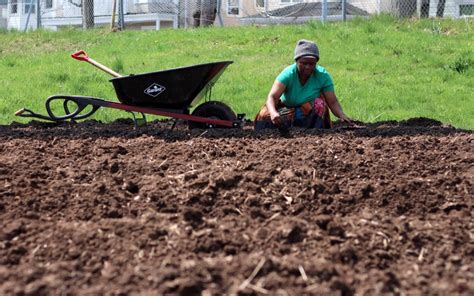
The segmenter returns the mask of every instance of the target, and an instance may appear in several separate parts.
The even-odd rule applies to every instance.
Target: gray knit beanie
[[[314,42],[308,40],[302,39],[298,41],[295,49],[295,53],[294,60],[298,60],[300,58],[304,56],[311,56],[316,57],[318,61],[319,59],[319,50],[317,46]]]

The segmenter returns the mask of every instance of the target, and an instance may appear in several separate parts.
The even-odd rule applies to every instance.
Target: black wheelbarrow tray
[[[212,88],[220,76],[233,61],[225,61],[202,64],[149,73],[125,76],[121,75],[92,59],[82,50],[70,55],[75,59],[85,61],[114,76],[111,80],[120,103],[108,101],[100,98],[81,96],[55,95],[46,99],[46,110],[48,115],[37,114],[25,108],[18,110],[15,115],[23,117],[29,117],[54,121],[79,120],[84,119],[92,115],[101,107],[112,108],[132,112],[135,124],[138,127],[137,120],[133,112],[142,113],[142,121],[146,122],[144,113],[186,120],[191,128],[234,127],[242,127],[245,114],[236,115],[232,109],[222,102],[210,100]],[[60,116],[54,114],[51,104],[55,101],[62,101],[62,106],[65,114]],[[190,108],[194,106],[204,97],[207,101],[199,105],[189,114]]]

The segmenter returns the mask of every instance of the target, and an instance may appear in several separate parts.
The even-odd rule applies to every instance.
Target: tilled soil
[[[419,118],[401,122],[359,123],[358,128],[337,127],[332,130],[291,130],[291,137],[281,137],[277,131],[255,132],[249,127],[239,130],[187,130],[181,126],[170,132],[170,122],[152,122],[148,127],[135,130],[128,119],[106,124],[91,121],[74,124],[55,124],[37,123],[0,126],[0,295],[57,295],[61,294],[116,295],[377,295],[381,294],[410,295],[474,295],[474,222],[473,217],[474,135],[472,131],[458,130],[432,120]]]

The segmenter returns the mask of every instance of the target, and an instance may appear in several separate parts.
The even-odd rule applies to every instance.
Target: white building
[[[0,29],[3,28],[7,28],[7,6],[8,0],[0,0]]]
[[[215,25],[222,25],[226,26],[253,23],[286,23],[322,19],[322,14],[327,13],[327,20],[340,20],[342,15],[342,7],[341,0],[337,1],[328,0],[325,5],[322,0],[217,0],[220,6],[217,10],[220,14],[216,16]],[[83,23],[82,14],[82,1],[93,1],[87,0],[0,0],[0,28],[23,30],[27,28],[35,29],[39,21],[42,27],[55,30],[62,26],[72,26],[81,27]],[[124,6],[124,22],[126,28],[145,29],[152,29],[186,27],[193,27],[195,14],[199,12],[201,3],[208,0],[123,0]],[[438,1],[445,1],[444,17],[451,17],[455,18],[474,15],[474,0],[346,0],[346,13],[349,19],[354,16],[382,13],[386,12],[405,17],[410,16],[420,16],[424,4],[425,9],[429,3],[429,17],[436,17]],[[94,25],[99,26],[110,26],[113,4],[113,0],[94,0]],[[37,17],[36,4],[40,2],[40,18]],[[118,15],[114,18],[117,22]]]
[[[158,29],[162,27],[177,27],[177,16],[176,5],[173,0],[124,0],[124,21],[127,28],[150,29],[148,28]],[[64,26],[70,26],[81,27],[83,23],[82,14],[81,0],[40,0],[40,19],[41,27],[55,30]],[[37,17],[36,0],[31,6],[29,2],[20,2],[25,0],[8,0],[7,15],[7,28],[11,29],[24,30],[26,26],[33,29],[37,27]],[[97,26],[110,26],[113,6],[113,0],[94,0],[94,24]],[[118,4],[116,4],[116,11],[115,22],[118,22]]]
[[[457,18],[464,17],[470,17],[474,16],[474,0],[379,0],[377,6],[377,12],[389,12],[399,16],[407,17],[412,15],[417,16],[422,16],[422,7],[424,6],[428,8],[428,17],[436,17],[439,1],[445,1],[443,17]],[[366,2],[359,0],[362,7]]]

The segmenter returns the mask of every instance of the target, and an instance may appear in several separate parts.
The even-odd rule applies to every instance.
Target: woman
[[[295,63],[284,69],[277,77],[268,95],[266,103],[257,115],[255,121],[255,128],[257,129],[294,126],[312,128],[330,128],[331,124],[328,107],[341,121],[351,124],[351,120],[345,115],[339,102],[335,94],[333,81],[329,73],[322,67],[316,64],[319,60],[319,50],[317,46],[314,42],[302,39],[298,41],[295,50]]]

